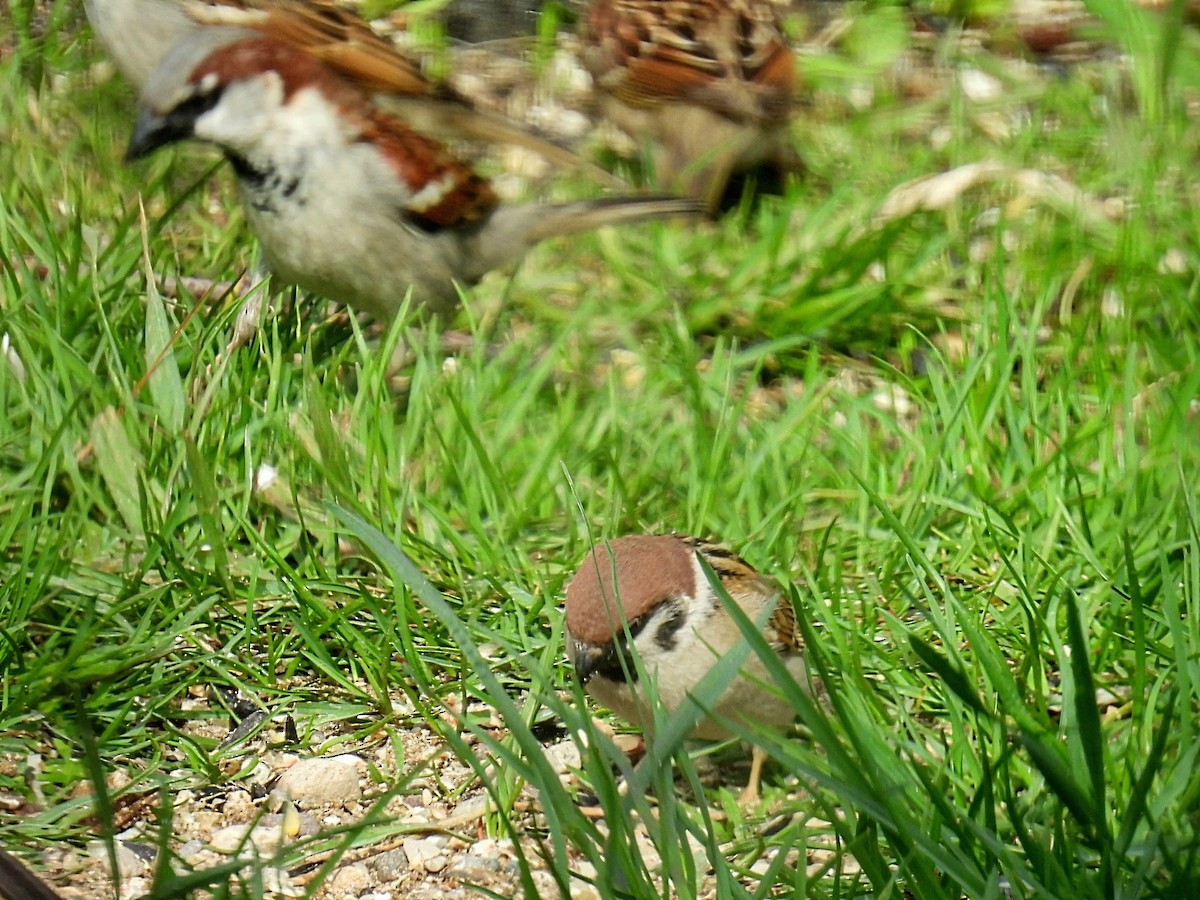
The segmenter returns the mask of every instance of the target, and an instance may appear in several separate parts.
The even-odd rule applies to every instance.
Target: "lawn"
[[[210,150],[189,145],[125,166],[135,98],[103,62],[76,3],[15,4],[0,36],[0,760],[0,843],[75,897],[166,897],[352,896],[350,867],[395,896],[1111,898],[1200,896],[1200,102],[1200,40],[1171,17],[1096,0],[1097,41],[1071,61],[1035,59],[994,19],[981,42],[956,30],[918,33],[908,13],[877,5],[838,8],[839,24],[802,43],[806,91],[792,131],[808,170],[783,195],[744,205],[715,223],[635,226],[542,245],[520,266],[473,287],[452,327],[473,339],[450,355],[441,334],[406,316],[386,334],[286,291],[245,346],[226,349],[244,298],[223,286],[254,270],[255,250],[228,173]],[[589,706],[566,665],[561,638],[563,586],[597,539],[670,530],[717,538],[784,587],[829,702],[816,704],[779,673],[800,721],[794,733],[745,733],[772,754],[760,805],[736,803],[748,753],[663,738],[631,772],[625,724]],[[362,795],[300,812],[271,793],[276,775],[303,760],[351,754]],[[577,172],[523,187],[527,199],[601,192]],[[711,702],[733,671],[719,666],[696,699]],[[387,879],[378,858],[400,848],[408,862]],[[202,297],[189,277],[219,283]],[[665,730],[686,733],[686,709]]]

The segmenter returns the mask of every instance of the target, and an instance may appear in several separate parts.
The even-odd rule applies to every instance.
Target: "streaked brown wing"
[[[253,28],[300,48],[363,91],[394,101],[381,103],[388,114],[402,117],[407,125],[418,131],[426,131],[439,140],[465,139],[520,145],[563,167],[586,169],[593,177],[607,183],[619,183],[608,174],[582,161],[576,153],[501,115],[477,109],[448,86],[425,78],[418,61],[404,55],[389,39],[375,33],[367,23],[354,12],[326,0],[186,0],[189,14],[199,22]]]
[[[783,34],[776,5],[770,0],[593,0],[587,21],[584,60],[602,88],[634,107],[681,100],[701,101],[734,118],[768,118],[785,114],[796,83],[795,57]]]
[[[763,605],[774,600],[775,606],[766,625],[766,636],[770,642],[790,651],[802,650],[802,642],[797,625],[796,613],[789,599],[740,556],[717,544],[687,535],[676,533],[676,537],[702,555],[730,593],[757,594],[762,597]]]
[[[775,608],[767,624],[768,629],[774,632],[774,639],[785,648],[794,652],[798,652],[804,648],[798,627],[796,612],[789,598],[785,594],[780,594]]]
[[[303,49],[343,76],[371,91],[423,97],[442,90],[423,75],[419,63],[401,54],[391,41],[375,33],[365,21],[354,12],[323,0],[190,0],[187,10],[196,20],[206,24],[227,24],[255,28]]]

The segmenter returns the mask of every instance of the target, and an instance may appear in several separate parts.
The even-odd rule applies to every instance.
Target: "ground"
[[[806,170],[796,182],[707,224],[626,228],[547,245],[471,290],[453,323],[401,322],[387,334],[314,298],[283,295],[238,349],[229,348],[256,256],[228,174],[205,148],[184,147],[129,168],[121,160],[134,105],[70,2],[15,7],[0,62],[11,102],[0,109],[0,760],[2,841],[66,896],[259,896],[942,897],[1194,896],[1200,888],[1195,815],[1200,626],[1196,476],[1198,457],[1197,39],[1183,7],[1155,11],[1099,0],[1090,6],[969,8],[962,28],[941,9],[817,3],[794,26],[805,90],[791,129]],[[635,772],[638,737],[583,697],[561,653],[561,591],[588,547],[603,536],[680,530],[721,540],[777,582],[797,611],[824,703],[781,681],[800,722],[791,733],[745,732],[772,755],[761,805],[737,806],[746,748],[658,741]],[[545,127],[636,182],[635,141],[590,124],[595,107],[566,37],[459,52],[458,78],[483,101]],[[599,194],[586,172],[555,174],[526,153],[504,152],[479,160],[510,199]]]

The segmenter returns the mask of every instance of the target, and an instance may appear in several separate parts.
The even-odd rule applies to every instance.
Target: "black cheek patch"
[[[674,605],[669,615],[658,628],[654,636],[655,643],[665,652],[669,652],[675,649],[677,645],[679,632],[686,622],[686,613],[679,605]]]

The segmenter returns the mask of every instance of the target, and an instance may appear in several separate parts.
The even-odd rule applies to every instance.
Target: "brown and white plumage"
[[[249,222],[260,240],[267,265],[278,278],[388,321],[397,312],[411,287],[416,302],[436,314],[449,312],[459,301],[455,283],[471,285],[489,271],[519,258],[538,241],[597,227],[660,217],[697,215],[699,204],[674,198],[621,198],[560,204],[501,205],[488,182],[442,145],[375,103],[371,95],[292,44],[244,28],[210,26],[187,36],[167,55],[147,83],[129,156],[138,157],[177,140],[196,139],[220,147],[237,172]]]
[[[582,32],[582,57],[604,101],[604,112],[621,128],[637,138],[650,138],[659,187],[682,190],[715,208],[733,174],[769,164],[784,174],[798,167],[798,158],[788,142],[787,130],[796,86],[796,58],[782,30],[779,5],[771,0],[591,0]]]
[[[357,13],[330,0],[85,0],[85,9],[94,32],[125,77],[142,93],[155,69],[175,46],[202,29],[236,27],[250,29],[308,54],[358,90],[375,96],[374,100],[404,118],[411,127],[443,140],[462,139],[524,146],[558,165],[574,169],[583,163],[573,152],[504,117],[478,108],[446,84],[426,77],[419,61],[401,52],[389,39],[377,33]]]
[[[328,0],[85,0],[85,8],[95,33],[127,79],[140,91],[165,54],[189,33],[206,26],[219,25],[252,28],[304,50],[332,68],[369,89],[407,95],[432,95],[440,89],[423,75],[419,63],[401,54],[389,40],[375,33],[359,15]]]
[[[778,590],[739,556],[715,544],[684,535],[628,535],[593,546],[565,591],[565,641],[567,655],[586,690],[600,703],[644,729],[652,728],[652,719],[633,657],[635,653],[666,712],[676,711],[721,656],[734,648],[745,637],[707,578],[700,560],[708,564],[729,596],[753,622],[759,622],[765,638],[799,684],[806,684],[806,671],[794,611]],[[702,719],[691,736],[711,740],[725,739],[731,734],[718,718],[782,728],[794,720],[793,706],[772,684],[772,679],[761,660],[752,651],[739,673],[712,706],[713,717]],[[755,798],[763,757],[757,751],[744,799]]]

